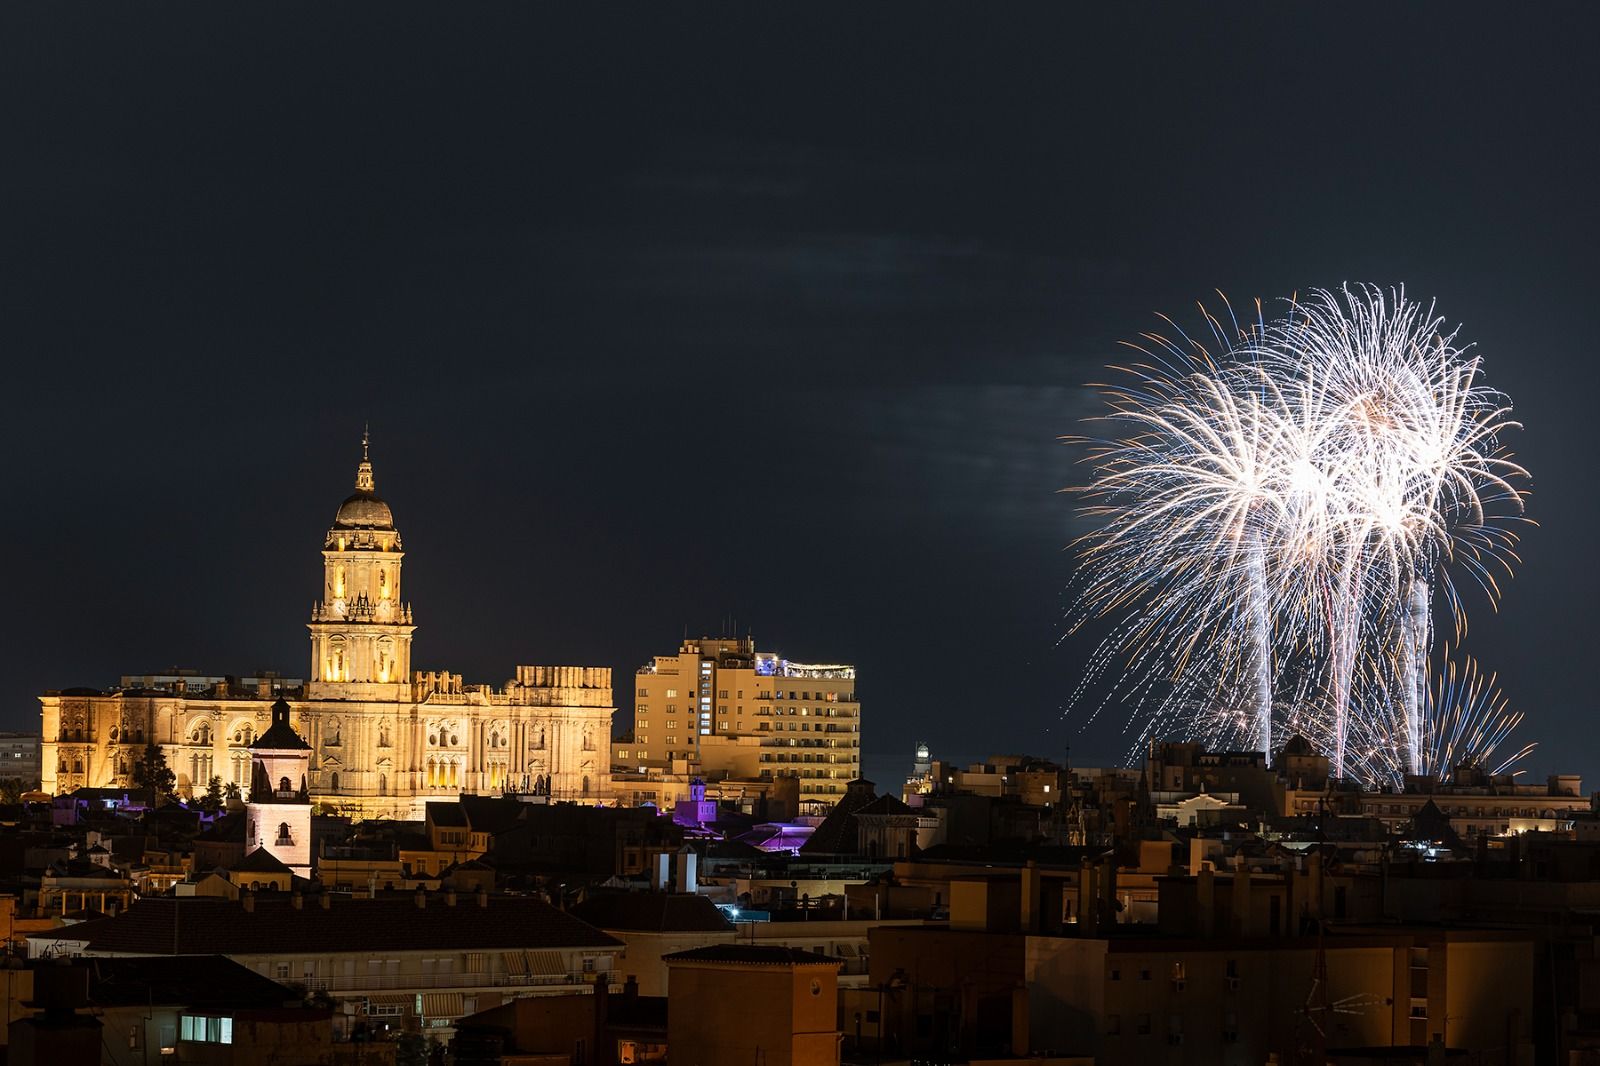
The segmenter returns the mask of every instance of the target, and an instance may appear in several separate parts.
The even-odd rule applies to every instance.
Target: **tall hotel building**
[[[842,797],[848,782],[860,776],[860,714],[854,666],[839,664],[806,664],[788,661],[771,652],[758,652],[751,638],[685,640],[676,655],[658,656],[636,672],[634,746],[641,760],[664,761],[683,759],[698,761],[709,770],[719,761],[719,753],[753,744],[758,746],[757,763],[761,777],[797,777],[802,812],[823,813]]]

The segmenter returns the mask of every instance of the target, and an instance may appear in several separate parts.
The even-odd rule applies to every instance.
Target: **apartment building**
[[[799,780],[801,813],[822,814],[844,795],[846,784],[860,776],[860,714],[855,666],[843,664],[810,664],[790,661],[773,652],[758,651],[750,637],[687,639],[674,655],[657,656],[636,673],[634,737],[627,747],[638,765],[695,759],[711,774],[720,769],[706,761],[720,751],[738,752],[738,747],[720,747],[706,741],[720,737],[755,737],[759,739],[756,767],[761,778],[793,777]]]
[[[113,918],[68,926],[28,936],[30,957],[222,955],[268,979],[326,993],[335,1001],[338,1027],[363,1023],[374,1029],[450,1030],[457,1018],[520,996],[560,994],[615,979],[615,961],[624,944],[598,929],[536,898],[420,892],[372,899],[276,893],[231,900],[205,897],[144,899]]]

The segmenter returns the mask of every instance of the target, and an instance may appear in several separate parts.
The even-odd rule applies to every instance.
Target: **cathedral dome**
[[[335,526],[340,528],[393,530],[394,526],[392,514],[389,505],[374,492],[358,490],[341,504],[335,519]]]
[[[370,460],[368,435],[364,432],[362,442],[362,459],[358,467],[355,485],[356,491],[341,504],[335,519],[335,528],[394,530],[393,516],[388,505],[376,492],[375,480]]]

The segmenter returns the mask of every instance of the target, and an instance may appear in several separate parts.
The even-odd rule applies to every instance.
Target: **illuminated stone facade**
[[[252,776],[248,797],[245,843],[246,856],[264,848],[294,873],[304,877],[310,876],[312,862],[311,845],[311,800],[307,789],[310,746],[290,725],[291,711],[286,701],[281,699],[272,704],[272,726],[249,746],[252,759]]]
[[[310,617],[311,671],[307,682],[266,675],[255,679],[177,675],[125,679],[115,691],[72,689],[42,695],[42,787],[49,792],[130,784],[129,771],[148,740],[161,746],[184,794],[202,793],[212,775],[248,791],[251,777],[250,744],[269,729],[273,699],[287,697],[294,729],[309,742],[308,787],[312,801],[360,817],[422,818],[424,802],[461,793],[494,794],[509,790],[547,795],[553,799],[602,800],[610,796],[611,670],[597,667],[521,666],[503,688],[465,684],[459,673],[411,671],[412,610],[401,598],[403,550],[389,507],[378,495],[365,444],[353,494],[343,502],[324,542],[322,594]]]

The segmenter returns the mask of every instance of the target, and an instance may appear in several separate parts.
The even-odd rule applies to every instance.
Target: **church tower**
[[[290,725],[290,709],[285,699],[280,698],[272,705],[272,726],[249,746],[252,762],[250,790],[246,810],[245,852],[247,856],[263,848],[298,875],[308,878],[311,864],[311,807],[306,778],[311,750],[309,745]]]
[[[312,649],[308,698],[402,702],[409,694],[413,626],[411,609],[400,600],[402,548],[389,506],[376,492],[368,435],[364,434],[354,493],[341,504],[324,545],[324,586],[322,599],[314,604],[309,625]]]

